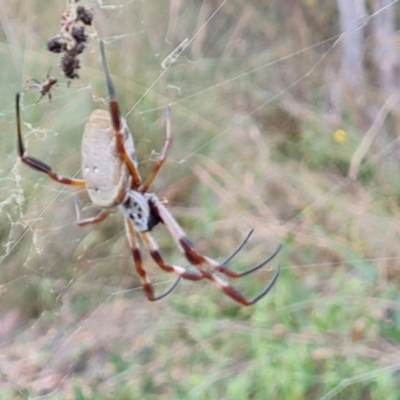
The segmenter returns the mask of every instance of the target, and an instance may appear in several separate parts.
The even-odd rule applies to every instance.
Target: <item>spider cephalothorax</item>
[[[206,279],[212,281],[217,287],[234,300],[244,305],[251,305],[267,294],[274,285],[280,273],[280,266],[277,267],[271,281],[259,294],[250,299],[246,297],[221,277],[240,278],[261,268],[274,258],[280,250],[280,244],[270,256],[258,264],[242,272],[238,272],[229,268],[227,264],[243,247],[251,236],[252,230],[235,251],[222,262],[218,262],[199,253],[186,236],[183,230],[162,202],[153,194],[147,192],[166,159],[167,152],[171,143],[170,108],[166,108],[166,139],[159,157],[146,180],[143,183],[138,171],[133,140],[125,120],[120,114],[115,92],[106,61],[103,42],[100,40],[100,49],[109,97],[109,112],[102,110],[94,110],[89,117],[85,127],[82,142],[82,169],[83,179],[75,179],[64,177],[53,171],[50,166],[35,158],[26,155],[21,133],[20,96],[16,95],[17,131],[19,156],[23,162],[32,168],[48,175],[51,179],[64,184],[85,188],[93,204],[101,208],[99,214],[91,218],[81,219],[77,196],[74,197],[77,222],[81,226],[100,222],[107,218],[113,208],[118,206],[124,217],[126,234],[137,271],[148,299],[152,301],[163,298],[176,287],[181,278],[194,281]],[[188,261],[195,267],[194,271],[164,262],[156,242],[149,232],[160,222],[163,223]],[[137,243],[138,236],[148,249],[153,261],[163,270],[177,275],[177,279],[167,291],[156,296],[145,269],[143,268],[141,256]]]
[[[121,210],[125,217],[131,220],[134,226],[136,232],[147,232],[152,230],[161,220],[156,207],[155,208],[154,201],[157,197],[153,194],[145,193],[143,194],[134,190],[130,190],[127,194],[125,199],[121,205]]]

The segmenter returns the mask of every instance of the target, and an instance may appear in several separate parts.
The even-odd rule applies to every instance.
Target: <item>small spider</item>
[[[37,103],[46,95],[48,95],[49,99],[49,103],[50,102],[52,97],[51,94],[51,90],[53,86],[57,83],[57,79],[51,76],[50,75],[50,68],[49,71],[47,75],[45,80],[42,83],[35,79],[30,79],[25,83],[32,82],[29,86],[25,91],[25,92],[31,89],[31,88],[35,88],[39,89],[41,95],[39,99],[38,99],[36,103]]]
[[[62,176],[52,170],[50,166],[39,160],[26,154],[22,139],[20,109],[20,95],[16,94],[16,103],[18,150],[20,159],[31,168],[46,174],[52,179],[63,184],[85,188],[93,205],[103,208],[98,215],[91,218],[81,219],[80,211],[76,194],[74,199],[77,222],[79,226],[97,223],[106,219],[114,207],[118,206],[124,217],[126,234],[137,272],[141,280],[147,298],[152,301],[163,298],[174,290],[181,278],[194,281],[205,279],[212,281],[216,286],[232,299],[246,306],[253,304],[267,294],[277,281],[280,271],[279,264],[270,283],[258,294],[250,300],[218,275],[224,275],[231,278],[238,278],[256,271],[273,259],[281,249],[280,244],[269,258],[242,272],[236,272],[226,265],[243,247],[251,236],[252,230],[240,245],[227,259],[220,263],[199,253],[187,238],[180,226],[156,195],[148,192],[150,187],[164,163],[171,143],[170,107],[166,108],[166,138],[161,154],[147,178],[143,183],[138,171],[134,143],[126,121],[121,115],[106,60],[103,42],[100,40],[100,49],[109,98],[109,112],[101,109],[94,110],[90,115],[84,129],[82,144],[82,179],[75,179]],[[149,232],[159,223],[163,223],[186,258],[197,270],[192,272],[183,267],[166,263],[161,256],[156,242]],[[177,278],[170,288],[157,296],[142,264],[142,260],[137,241],[137,235],[141,238],[155,263],[164,271],[176,274]]]

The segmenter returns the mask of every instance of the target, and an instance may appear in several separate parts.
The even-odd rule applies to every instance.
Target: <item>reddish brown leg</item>
[[[184,279],[197,281],[205,278],[211,280],[217,287],[234,300],[246,306],[252,305],[266,295],[274,285],[280,273],[280,266],[278,266],[274,275],[270,282],[258,295],[251,299],[249,299],[242,294],[235,288],[230,285],[225,281],[214,274],[210,271],[206,271],[201,268],[199,273],[191,272],[182,267],[170,265],[166,264],[163,260],[156,244],[154,240],[148,232],[144,232],[139,234],[148,248],[153,259],[159,266],[159,267],[168,272],[174,272]]]
[[[167,272],[172,272],[179,275],[181,277],[188,280],[197,281],[203,279],[204,275],[200,272],[195,272],[189,271],[184,268],[179,266],[169,265],[164,262],[162,258],[157,245],[155,241],[151,235],[147,232],[140,233],[141,238],[147,247],[149,251],[151,256],[160,268]]]
[[[85,187],[85,181],[79,179],[75,179],[62,176],[58,174],[51,170],[51,167],[36,158],[25,155],[25,149],[22,138],[21,122],[20,115],[20,95],[19,92],[16,96],[16,108],[17,128],[18,150],[18,154],[22,162],[24,163],[33,169],[46,174],[52,179],[58,182],[63,184],[81,187]]]
[[[265,296],[271,289],[274,285],[279,276],[281,267],[279,263],[273,277],[269,283],[261,292],[251,299],[249,299],[246,297],[235,288],[228,284],[227,282],[215,275],[211,272],[204,272],[206,278],[211,280],[226,294],[234,300],[246,306],[252,305]]]
[[[98,223],[104,221],[109,215],[111,211],[110,209],[103,209],[97,216],[85,219],[81,219],[80,208],[79,209],[78,199],[76,195],[74,197],[74,204],[76,216],[76,220],[79,226],[84,226],[86,225]]]
[[[171,144],[171,110],[169,106],[166,109],[166,137],[164,145],[161,153],[158,159],[149,175],[144,184],[140,187],[139,191],[143,193],[147,192],[157,175],[164,163],[165,162],[168,150]]]
[[[186,236],[183,230],[165,207],[157,198],[153,198],[152,201],[161,219],[171,234],[177,244],[183,251],[186,257],[191,264],[201,267],[205,265],[212,271],[217,271],[233,278],[238,278],[251,273],[259,269],[272,260],[279,252],[281,248],[280,244],[273,253],[273,254],[263,261],[255,266],[241,272],[237,272],[230,269],[225,265],[240,251],[247,242],[253,231],[251,230],[244,240],[234,252],[225,260],[221,264],[212,259],[202,255],[195,249]]]
[[[157,296],[154,295],[153,285],[151,283],[145,270],[142,265],[142,261],[139,249],[136,242],[135,232],[132,224],[129,219],[125,219],[125,227],[128,240],[132,253],[135,265],[136,270],[140,278],[145,292],[148,300],[153,301],[159,300],[165,297],[173,291],[180,281],[181,277],[179,276],[169,289],[168,289],[163,293]]]
[[[137,189],[141,184],[141,179],[138,171],[134,163],[129,154],[125,150],[123,134],[122,130],[124,129],[123,123],[121,123],[121,117],[118,104],[116,98],[114,86],[110,75],[105,55],[104,44],[102,40],[100,40],[100,49],[103,66],[104,71],[106,80],[107,88],[109,96],[109,102],[110,114],[113,128],[116,134],[116,146],[117,150],[126,164],[131,174],[132,178],[132,188]]]

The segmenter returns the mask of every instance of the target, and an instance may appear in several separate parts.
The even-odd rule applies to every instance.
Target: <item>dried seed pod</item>
[[[93,19],[93,15],[90,11],[86,9],[82,6],[78,6],[76,10],[77,18],[77,20],[81,21],[83,24],[87,25],[91,25]]]
[[[68,5],[62,14],[61,21],[61,27],[59,33],[48,41],[47,46],[48,50],[55,53],[64,53],[60,66],[66,77],[70,79],[79,78],[76,70],[80,68],[80,63],[77,57],[85,50],[89,37],[86,32],[87,28],[90,31],[93,19],[93,13],[82,6],[78,5],[81,0],[68,0]]]
[[[76,56],[82,53],[86,47],[86,44],[84,43],[79,43],[74,49],[72,53]]]
[[[60,53],[65,51],[66,49],[66,44],[64,40],[59,36],[56,36],[52,38],[47,42],[47,47],[50,52],[56,53]]]
[[[85,33],[85,28],[82,26],[78,26],[80,27],[73,27],[71,34],[71,35],[75,40],[77,44],[83,43],[87,42],[88,37]]]
[[[75,71],[80,68],[80,61],[72,55],[68,53],[67,53],[62,57],[61,62],[61,67],[63,71],[65,76],[70,79],[80,78],[79,77],[79,76]]]

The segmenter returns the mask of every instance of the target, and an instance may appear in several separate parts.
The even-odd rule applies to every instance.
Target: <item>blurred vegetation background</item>
[[[400,227],[399,135],[400,9],[398,1],[244,0],[138,1],[118,0],[82,2],[95,13],[89,46],[81,56],[80,79],[67,83],[59,68],[59,56],[46,51],[46,41],[57,34],[66,1],[17,1],[0,3],[0,79],[1,179],[0,204],[0,296],[0,398],[97,399],[400,399],[400,311],[399,307]],[[100,224],[82,228],[76,225],[72,199],[75,192],[22,165],[16,155],[15,94],[26,89],[28,79],[44,80],[48,72],[59,80],[50,102],[33,89],[23,94],[23,131],[28,153],[51,165],[55,171],[67,176],[80,176],[80,141],[86,118],[94,108],[107,108],[106,90],[98,50],[98,36],[103,38],[120,106],[132,130],[143,177],[149,171],[163,143],[165,106],[172,104],[173,143],[169,158],[152,189],[169,207],[200,251],[222,261],[253,227],[253,237],[232,266],[242,270],[266,257],[280,241],[282,273],[272,293],[252,307],[240,307],[209,282],[183,282],[165,301],[148,303],[135,273],[119,212]],[[270,267],[233,283],[251,297],[266,284],[278,261]],[[153,231],[167,260],[177,265],[188,265],[162,225]],[[144,261],[157,290],[162,290],[174,279],[158,270],[143,250]],[[182,42],[189,45],[167,69],[163,62]],[[79,193],[85,215],[95,214],[84,193]]]

